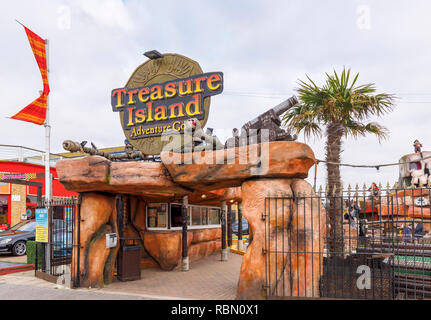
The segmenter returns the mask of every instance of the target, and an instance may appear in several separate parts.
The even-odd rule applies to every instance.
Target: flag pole
[[[50,163],[50,133],[49,108],[49,93],[47,97],[46,110],[46,116],[44,125],[45,129],[45,149],[46,147],[45,160],[45,206],[48,211],[48,224],[49,222],[48,230],[52,230],[51,229],[50,221],[52,221],[51,210],[50,206],[51,194],[51,186]],[[51,266],[51,253],[52,249],[50,244],[52,240],[49,231],[48,234],[48,241],[45,245],[45,262],[47,266]],[[50,69],[49,64],[49,43],[48,39],[45,39],[46,56],[47,74],[48,84],[49,82]]]
[[[49,101],[50,99],[48,94],[47,98],[46,117],[44,125],[45,129],[45,147],[46,151],[45,156],[45,196],[46,204],[49,208],[51,197],[51,187],[50,164],[50,132],[51,130],[49,114]],[[48,84],[49,82],[50,75],[49,54],[49,43],[48,39],[45,39],[46,55],[47,72]]]

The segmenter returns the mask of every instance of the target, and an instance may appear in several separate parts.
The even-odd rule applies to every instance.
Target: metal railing
[[[422,299],[431,297],[431,215],[430,208],[431,188],[399,189],[389,189],[360,192],[342,191],[337,194],[322,191],[311,194],[298,194],[280,197],[267,197],[265,201],[265,242],[263,250],[265,257],[265,282],[264,289],[268,298],[279,297],[288,298],[292,297],[311,298],[323,297],[331,298],[378,299]]]
[[[23,162],[40,165],[44,165],[45,152],[40,150],[35,149],[21,146],[0,144],[0,161],[4,161]],[[50,153],[50,165],[53,167],[57,161],[63,158],[62,156],[58,154]]]
[[[79,255],[79,207],[80,203],[79,198],[63,198],[61,199],[55,199],[50,201],[48,220],[48,243],[44,243],[36,242],[35,265],[35,275],[50,281],[58,283],[58,279],[61,278],[61,283],[72,287],[76,287],[77,271],[79,274],[79,266],[72,266],[72,255]]]

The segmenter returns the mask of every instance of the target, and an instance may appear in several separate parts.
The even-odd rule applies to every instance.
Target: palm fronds
[[[320,87],[306,74],[307,81],[298,80],[299,88],[297,89],[300,102],[286,113],[283,118],[285,124],[297,133],[303,131],[306,136],[314,135],[321,136],[323,127],[331,123],[340,123],[344,128],[346,136],[351,135],[354,137],[363,136],[368,133],[376,135],[380,140],[386,137],[388,133],[386,128],[376,123],[366,123],[366,120],[373,116],[379,117],[393,110],[395,98],[395,95],[383,93],[375,94],[376,89],[374,84],[356,85],[360,73],[358,73],[351,80],[351,71],[344,68],[340,75],[335,70],[332,75],[327,73],[324,85]]]

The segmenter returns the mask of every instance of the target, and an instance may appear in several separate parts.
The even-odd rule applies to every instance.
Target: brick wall
[[[12,194],[10,206],[11,204],[11,226],[15,225],[21,221],[21,214],[24,214],[26,211],[26,185],[11,184],[11,196]],[[20,201],[13,201],[12,197],[15,195],[19,195],[20,197]]]

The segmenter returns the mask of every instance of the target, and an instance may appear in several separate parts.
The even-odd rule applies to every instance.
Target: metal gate
[[[39,208],[48,208],[48,243],[36,242],[35,263],[35,275],[48,281],[73,287],[77,287],[79,279],[79,258],[76,266],[72,266],[72,255],[79,255],[80,246],[79,239],[80,203],[79,198],[63,198],[59,199],[51,200],[49,206],[40,206]]]
[[[347,191],[335,196],[321,192],[311,195],[297,195],[290,197],[266,197],[265,202],[265,212],[262,217],[265,221],[265,241],[263,251],[265,255],[265,283],[264,288],[267,298],[330,298],[353,299],[423,299],[431,296],[431,220],[429,204],[431,189],[416,189],[396,190],[390,189],[369,196],[365,190],[360,194]]]

